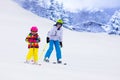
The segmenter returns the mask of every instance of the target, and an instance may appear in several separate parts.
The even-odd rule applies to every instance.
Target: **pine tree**
[[[70,19],[71,21],[70,15],[69,17],[66,11],[63,11],[62,18],[62,19],[64,23],[64,27],[70,28],[69,27],[71,24]]]
[[[120,34],[120,10],[118,10],[118,12],[117,10],[111,18],[108,24],[110,25],[110,29],[109,34]]]
[[[42,0],[43,1],[37,0],[31,0],[30,4],[31,6],[31,7],[30,11],[34,13],[39,16],[44,17],[46,17],[46,10],[43,6],[42,8],[43,4],[42,6],[43,3],[40,3],[44,1]],[[45,5],[45,4],[44,3],[44,5]]]
[[[51,20],[55,21],[59,19],[62,19],[64,23],[64,25],[66,28],[69,24],[70,26],[70,19],[69,21],[70,18],[67,13],[64,9],[62,2],[61,4],[54,0],[50,0],[50,6],[48,10],[48,18]]]
[[[48,13],[48,15],[47,15],[49,19],[55,21],[55,16],[56,18],[55,12],[56,14],[56,9],[55,0],[50,0],[50,5],[47,11]]]
[[[48,0],[39,0],[39,5],[44,8],[48,8]]]
[[[23,8],[27,9],[28,10],[32,9],[31,8],[31,3],[30,5],[31,1],[29,0],[24,0],[20,2]]]
[[[38,8],[39,10],[39,4],[38,6],[39,0],[32,0],[30,4],[32,7],[31,11],[34,13],[38,13],[39,12]]]

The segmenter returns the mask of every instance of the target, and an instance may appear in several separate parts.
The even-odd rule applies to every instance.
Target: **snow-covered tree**
[[[64,26],[67,27],[68,27],[69,24],[70,26],[70,20],[68,19],[70,19],[67,13],[64,9],[63,3],[58,3],[58,2],[54,0],[50,0],[50,4],[51,3],[49,8],[48,11],[48,18],[54,21],[59,20],[57,19],[62,19],[64,23]]]
[[[65,10],[62,15],[62,19],[64,23],[63,26],[69,28],[69,27],[71,24],[71,18]]]
[[[39,0],[39,3],[38,3],[41,7],[46,8],[48,8],[48,4],[49,0]]]
[[[31,11],[34,13],[38,13],[39,11],[39,7],[40,7],[38,3],[39,3],[39,0],[32,0],[30,4],[32,7]]]
[[[53,0],[50,0],[50,5],[48,9],[47,10],[48,15],[47,15],[49,19],[55,21],[61,17],[60,14],[61,16],[60,5],[57,1]]]
[[[31,1],[29,0],[24,0],[20,2],[20,5],[22,5],[22,7],[28,10],[30,10],[32,6],[31,5]]]
[[[111,18],[108,24],[110,25],[109,35],[110,34],[120,34],[120,10],[118,10],[118,12],[117,10]]]
[[[64,10],[64,7],[62,2],[61,5],[60,3],[58,7],[57,5],[57,10],[58,18],[63,20],[64,24],[67,24],[68,26],[69,22],[69,17],[67,13],[68,12]]]

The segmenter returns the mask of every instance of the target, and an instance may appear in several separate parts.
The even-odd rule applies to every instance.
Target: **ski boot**
[[[58,61],[57,59],[57,63],[60,64],[63,62],[59,59]]]
[[[48,58],[44,58],[45,63],[46,62],[49,62],[49,59]]]

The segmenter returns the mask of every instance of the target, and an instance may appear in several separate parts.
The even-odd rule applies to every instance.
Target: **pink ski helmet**
[[[37,26],[32,26],[31,29],[31,31],[36,32],[38,32],[38,30]]]

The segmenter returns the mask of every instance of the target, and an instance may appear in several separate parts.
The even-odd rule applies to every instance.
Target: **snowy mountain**
[[[74,30],[82,32],[84,31],[89,32],[99,33],[100,32],[105,32],[104,28],[100,27],[104,25],[93,21],[88,21],[90,22],[86,22],[84,23],[78,24],[71,28]]]
[[[82,23],[86,22],[91,21],[102,23],[104,24],[108,22],[110,18],[111,15],[107,14],[105,11],[100,9],[101,10],[93,10],[95,9],[91,10],[93,9],[89,10],[86,9],[82,10],[81,10],[76,13],[69,13],[73,15],[71,15],[72,19],[72,25],[73,25],[77,24],[81,22]],[[104,17],[104,18],[103,19],[103,17]],[[79,22],[78,23],[78,21],[79,21]]]
[[[69,11],[65,10],[64,9],[64,4],[60,3],[55,0],[49,0],[51,1],[43,0],[38,0],[34,1],[30,0],[13,0],[15,1],[19,4],[25,9],[32,12],[37,15],[42,17],[47,18],[51,20],[56,21],[56,20],[61,18],[65,22],[64,27],[70,29],[69,25],[70,26],[74,26],[74,29],[75,27],[80,29],[79,30],[77,29],[77,31],[82,30],[85,31],[89,31],[84,29],[86,28],[83,28],[86,26],[79,26],[80,24],[84,25],[84,23],[89,22],[93,22],[97,23],[102,24],[102,25],[107,24],[111,17],[118,8],[102,9],[94,8],[90,8],[84,9],[74,12]],[[98,28],[93,26],[93,27],[88,29],[91,29],[90,32],[104,32],[105,31],[101,31],[102,26],[101,29],[99,25],[100,30],[98,30]],[[91,26],[90,24],[89,26]],[[94,27],[94,31],[93,30]],[[50,4],[47,4],[48,3]],[[95,30],[96,28],[96,31]]]
[[[84,9],[79,11],[75,13],[71,12],[68,12],[69,16],[70,14],[71,21],[71,25],[72,25],[74,30],[78,31],[82,32],[80,31],[84,32],[82,31],[93,32],[99,32],[97,33],[101,32],[105,32],[109,30],[107,29],[111,27],[109,26],[115,24],[113,23],[110,24],[112,16],[114,16],[115,11],[117,11],[120,9],[118,8],[109,8],[105,9],[107,8],[103,9],[99,9],[95,8],[96,9]],[[113,34],[115,32],[113,31],[109,34]]]
[[[47,33],[52,26],[55,23],[47,19],[40,17],[37,16],[32,13],[25,10],[15,3],[10,0],[2,0],[0,4],[3,7],[0,7],[0,22],[1,28],[0,26],[1,32],[0,30],[1,38],[1,43],[0,50],[1,48],[0,57],[0,80],[52,80],[74,80],[72,79],[79,80],[120,80],[120,57],[119,59],[120,53],[120,45],[119,40],[120,42],[120,37],[116,36],[110,36],[102,33],[102,34],[85,33],[85,32],[81,33],[75,32],[64,28],[63,43],[62,53],[63,57],[63,62],[67,62],[68,65],[64,66],[62,65],[58,65],[48,64],[43,62],[43,58],[44,54],[42,57],[39,61],[39,63],[43,64],[41,66],[31,65],[24,64],[25,58],[26,55],[28,50],[27,47],[27,43],[25,42],[25,38],[28,34],[30,30],[29,30],[32,25],[34,25],[38,26],[39,30],[39,34],[41,38],[40,49],[39,47],[39,52],[40,54],[43,49],[43,48],[46,43],[46,41],[45,41]],[[51,61],[55,61],[55,51],[54,51],[51,57]]]

